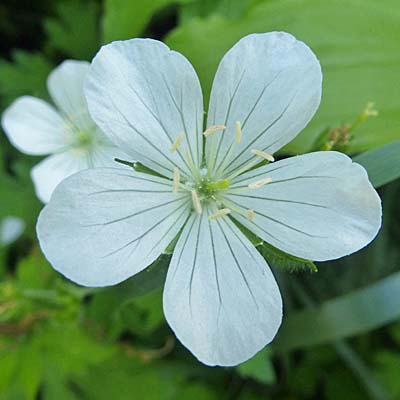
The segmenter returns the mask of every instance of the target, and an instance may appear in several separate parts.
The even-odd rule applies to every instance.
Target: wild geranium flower
[[[101,286],[117,284],[147,267],[177,238],[165,285],[163,302],[166,319],[179,339],[199,360],[209,365],[232,366],[247,360],[273,339],[281,323],[282,301],[278,287],[267,263],[238,227],[238,222],[267,242],[288,253],[305,258],[320,261],[338,258],[358,250],[371,241],[380,227],[381,216],[380,199],[368,180],[365,170],[343,154],[335,152],[317,152],[272,163],[274,153],[298,134],[313,116],[320,102],[322,76],[318,60],[308,47],[287,33],[251,34],[238,42],[221,61],[213,85],[205,129],[203,132],[203,101],[199,81],[190,63],[182,56],[158,41],[137,39],[112,43],[103,47],[94,59],[87,81],[86,94],[91,115],[104,132],[131,157],[156,172],[157,176],[130,170],[125,171],[109,168],[87,170],[74,175],[60,184],[38,219],[38,233],[42,249],[54,267],[70,279],[82,285]]]
[[[95,124],[89,116],[83,90],[83,83],[89,68],[90,63],[82,61],[67,60],[51,72],[47,81],[47,86],[49,93],[57,108],[41,99],[30,96],[23,96],[14,101],[10,107],[2,115],[2,126],[10,141],[20,151],[30,155],[52,155],[45,159],[32,169],[31,174],[37,195],[42,202],[48,202],[53,191],[57,184],[69,175],[86,168],[111,165],[116,154],[117,150]]]

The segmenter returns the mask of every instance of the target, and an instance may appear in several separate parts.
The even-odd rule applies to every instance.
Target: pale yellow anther
[[[207,137],[208,136],[218,131],[225,130],[226,128],[226,126],[222,125],[213,125],[215,126],[211,126],[204,131],[203,134],[203,135]]]
[[[192,202],[195,209],[198,214],[201,214],[202,212],[202,208],[200,200],[196,191],[192,190],[191,192],[192,198]]]
[[[178,168],[176,167],[174,168],[173,179],[173,192],[176,193],[178,191],[180,183],[180,172]]]
[[[272,180],[272,178],[271,177],[267,177],[267,178],[257,181],[248,185],[248,188],[252,189],[256,189],[261,187],[271,182]]]
[[[274,162],[275,161],[274,157],[270,154],[260,150],[254,149],[253,150],[252,148],[251,153],[266,160],[270,162]]]
[[[176,138],[174,143],[172,144],[171,149],[170,147],[171,152],[175,152],[180,146],[184,138],[184,133],[179,133]]]
[[[248,210],[247,213],[247,217],[250,221],[254,221],[253,220],[255,216],[255,212],[252,210]]]
[[[219,210],[213,214],[212,214],[207,218],[210,220],[214,220],[222,217],[231,213],[231,210],[227,208],[224,208]]]
[[[240,143],[242,135],[241,124],[238,120],[235,124],[235,141],[236,143]]]

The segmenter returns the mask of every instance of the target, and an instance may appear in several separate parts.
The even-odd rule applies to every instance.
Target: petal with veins
[[[366,171],[344,154],[336,152],[317,152],[290,158],[253,170],[234,179],[228,193],[224,196],[226,206],[233,209],[237,207],[254,210],[254,217],[251,221],[240,215],[233,216],[242,224],[267,242],[288,253],[304,258],[319,261],[339,258],[354,252],[367,245],[376,235],[381,225],[381,203],[379,197],[369,181]],[[269,175],[273,179],[269,184],[255,189],[248,189],[248,184]]]
[[[220,168],[235,137],[235,128],[237,120],[241,122],[242,139],[231,154],[229,163],[224,163],[226,175],[241,167],[253,157],[250,151],[254,148],[272,154],[294,138],[308,123],[319,106],[321,94],[322,75],[319,62],[311,50],[302,42],[296,40],[292,35],[282,32],[252,34],[241,39],[223,58],[218,68],[214,81],[211,94],[207,125],[224,124],[227,128],[223,135],[216,136],[207,142],[207,157],[216,157],[214,171]]]
[[[249,241],[226,216],[210,222],[209,217],[214,211],[208,210],[199,215],[193,214],[187,223],[176,245],[167,276],[163,302],[166,319],[181,342],[202,362],[209,365],[233,366],[246,361],[271,341],[279,328],[282,316],[282,302],[277,284],[266,262]]]
[[[167,247],[179,232],[190,212],[190,196],[182,194],[173,194],[171,190],[171,182],[161,178],[118,168],[99,168],[82,171],[64,180],[54,191],[51,201],[40,214],[37,230],[42,250],[55,269],[76,283],[87,286],[104,286],[116,284],[141,271],[153,262]]]
[[[94,59],[88,77],[86,92],[90,112],[95,121],[110,138],[134,159],[167,177],[172,177],[173,168],[177,167],[183,174],[189,174],[191,166],[187,159],[193,160],[194,165],[198,167],[201,161],[202,141],[203,103],[201,89],[196,73],[186,58],[170,49],[162,43],[151,39],[134,39],[125,41],[114,42],[103,47]],[[185,133],[182,143],[177,152],[171,153],[170,150],[180,132]],[[186,149],[189,157],[184,157]]]

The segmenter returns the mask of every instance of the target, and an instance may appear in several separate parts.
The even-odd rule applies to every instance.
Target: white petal
[[[117,145],[134,159],[170,178],[175,165],[184,173],[188,173],[189,169],[183,153],[187,149],[195,164],[199,165],[201,158],[202,140],[201,136],[203,116],[203,109],[201,89],[197,76],[189,62],[180,54],[170,50],[167,46],[160,42],[148,39],[134,39],[126,41],[114,42],[103,47],[94,59],[88,77],[86,92],[90,112],[95,121],[110,138]],[[185,135],[181,147],[182,151],[171,152],[171,146],[181,132]]]
[[[193,215],[186,225],[175,249],[168,272],[164,293],[164,312],[168,322],[181,342],[202,362],[209,365],[233,366],[246,361],[273,339],[280,325],[282,316],[282,301],[277,284],[266,262],[239,230],[226,216],[209,222],[207,213],[203,212],[201,216]]]
[[[11,143],[18,149],[26,154],[35,155],[42,155],[54,152],[64,147],[67,142],[64,121],[54,108],[44,101],[30,96],[23,96],[14,101],[4,112],[2,116],[2,126]]]
[[[218,153],[215,164],[217,169],[222,166],[229,148],[235,137],[235,122],[240,121],[242,128],[242,138],[240,143],[236,145],[229,159],[224,163],[226,174],[246,163],[252,156],[251,149],[255,148],[272,154],[294,138],[308,123],[319,106],[321,95],[322,74],[319,62],[311,50],[302,42],[296,40],[292,35],[282,32],[252,34],[240,40],[223,58],[218,68],[212,88],[207,125],[224,124],[228,129],[219,136],[215,135],[215,149]],[[207,140],[207,158],[212,157],[211,140]]]
[[[69,151],[53,155],[46,158],[34,167],[31,169],[31,176],[34,183],[36,194],[43,203],[47,203],[49,201],[52,194],[57,185],[64,179],[80,170],[88,168],[87,158],[79,151],[71,150]]]
[[[70,279],[84,286],[105,286],[119,283],[147,267],[163,252],[179,232],[189,213],[190,207],[190,196],[180,193],[172,193],[172,183],[164,179],[139,173],[129,169],[111,168],[99,168],[82,171],[64,180],[55,190],[50,202],[40,214],[37,229],[41,248],[53,267]]]
[[[1,221],[0,226],[0,244],[7,245],[13,242],[18,239],[25,229],[25,222],[20,218],[12,216],[7,216]]]
[[[48,90],[53,100],[57,106],[69,120],[82,130],[93,130],[94,124],[88,112],[86,100],[84,96],[84,82],[91,63],[84,61],[66,60],[51,72],[48,78],[47,83]]]
[[[255,216],[252,222],[235,214],[236,219],[267,242],[290,254],[312,260],[319,261],[339,258],[354,252],[367,245],[376,235],[381,225],[381,203],[379,197],[369,181],[366,171],[344,154],[336,152],[316,152],[283,160],[252,171],[236,178],[230,190],[231,194],[225,196],[233,205],[254,210]],[[271,182],[257,189],[248,189],[246,185],[267,177],[273,178]]]

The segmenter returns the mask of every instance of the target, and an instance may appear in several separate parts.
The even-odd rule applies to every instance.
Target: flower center
[[[75,133],[75,146],[78,147],[84,148],[89,147],[92,143],[92,136],[90,133],[83,131],[79,131]]]
[[[192,176],[188,178],[187,176],[182,177],[178,168],[174,167],[172,189],[175,193],[181,190],[190,192],[193,208],[197,213],[201,214],[203,209],[203,205],[212,202],[216,207],[216,212],[208,217],[210,220],[219,218],[229,214],[233,211],[238,213],[246,217],[250,220],[254,219],[256,213],[252,210],[242,209],[224,197],[223,192],[229,189],[231,184],[232,179],[258,165],[262,162],[274,162],[273,156],[263,150],[251,149],[250,151],[255,157],[249,161],[243,164],[227,177],[220,179],[221,175],[225,168],[229,163],[234,154],[233,149],[241,142],[242,136],[241,124],[238,120],[235,125],[235,135],[226,155],[223,160],[219,165],[215,165],[216,153],[215,155],[214,137],[217,132],[225,131],[226,127],[223,125],[217,125],[207,128],[203,133],[204,137],[210,137],[211,143],[211,147],[210,156],[207,161],[207,165],[199,170],[194,164],[189,155],[188,151],[181,153],[190,167]],[[184,138],[184,133],[179,133],[170,148],[171,152],[182,152],[182,146]],[[247,185],[245,189],[257,189],[271,182],[271,177],[267,177]],[[234,191],[240,191],[244,188],[235,188]]]

